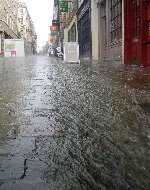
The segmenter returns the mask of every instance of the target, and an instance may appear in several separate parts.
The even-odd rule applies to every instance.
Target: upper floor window
[[[111,42],[116,41],[114,40],[118,40],[122,38],[122,0],[110,0],[111,2]]]

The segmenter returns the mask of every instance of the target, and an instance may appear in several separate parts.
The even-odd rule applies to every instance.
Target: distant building
[[[4,39],[8,39],[19,38],[19,34],[17,28],[17,18],[18,4],[18,0],[9,1],[7,0],[0,0],[0,55],[2,55],[4,50]]]
[[[78,37],[77,24],[77,15],[76,15],[78,8],[78,4],[77,0],[74,0],[68,4],[68,7],[69,11],[68,9],[67,17],[65,29],[65,33],[66,33],[64,41],[73,42],[74,42],[78,41]]]
[[[54,0],[53,13],[53,18],[50,28],[51,33],[50,34],[50,39],[49,43],[52,43],[53,45],[53,47],[57,47],[60,43],[60,20],[59,15],[60,17],[59,12],[59,2],[58,0]]]

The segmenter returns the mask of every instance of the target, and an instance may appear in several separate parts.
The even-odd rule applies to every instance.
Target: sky
[[[38,39],[37,38],[38,46],[41,48],[44,44],[45,46],[46,41],[48,41],[48,35],[50,32],[50,27],[52,19],[53,11],[53,0],[20,0],[21,2],[25,2],[27,6],[31,17],[34,23],[34,24]]]

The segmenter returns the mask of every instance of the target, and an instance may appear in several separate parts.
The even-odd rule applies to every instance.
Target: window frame
[[[111,27],[110,31],[111,35],[111,42],[117,41],[121,39],[122,39],[122,0],[110,0],[110,12],[111,18],[110,23],[111,21]]]

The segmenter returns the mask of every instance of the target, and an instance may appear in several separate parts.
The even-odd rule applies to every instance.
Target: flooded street
[[[150,186],[150,98],[150,80],[148,81],[149,72],[142,74],[147,79],[144,84],[144,78],[136,81],[136,76],[144,72],[143,70],[136,72],[137,68],[124,68],[116,63],[94,64],[80,63],[82,64],[65,64],[60,61],[53,58],[36,56],[35,57],[7,59],[0,59],[0,190],[108,190],[148,190]]]

